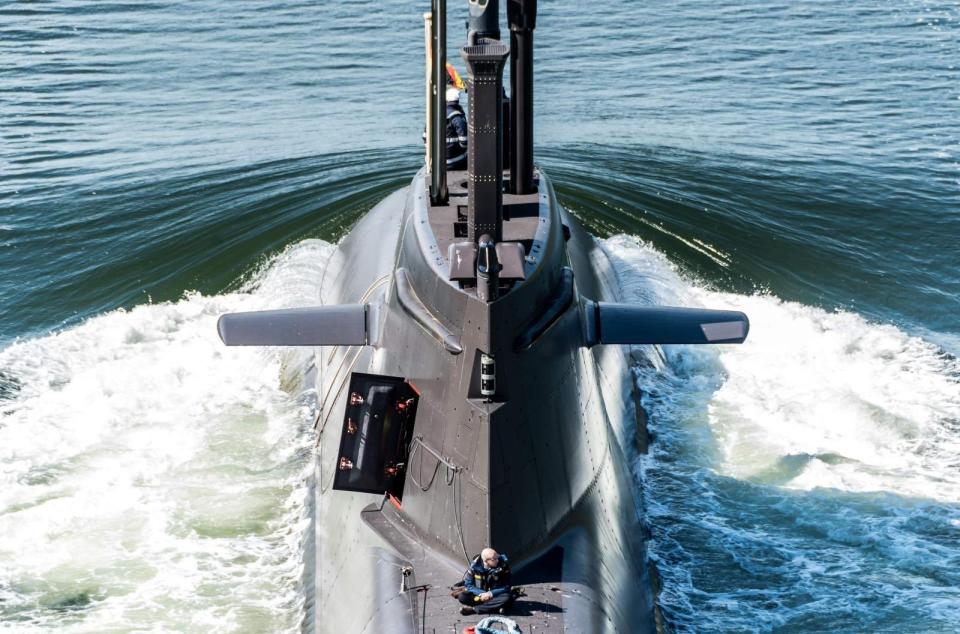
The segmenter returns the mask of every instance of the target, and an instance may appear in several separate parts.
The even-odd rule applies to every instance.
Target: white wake
[[[309,466],[314,396],[283,370],[301,362],[289,351],[223,347],[215,331],[220,313],[319,303],[319,279],[333,247],[321,241],[306,241],[291,248],[258,271],[240,292],[211,297],[188,293],[181,301],[110,312],[61,333],[15,343],[0,352],[0,368],[6,381],[6,400],[0,400],[0,626],[19,631],[47,628],[70,632],[136,631],[296,631],[300,617],[301,538],[304,527],[304,472]]]

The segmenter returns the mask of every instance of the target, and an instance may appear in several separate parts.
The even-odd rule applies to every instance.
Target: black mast
[[[474,46],[480,38],[500,40],[499,15],[499,0],[469,0],[469,12],[467,46]]]
[[[448,198],[448,191],[446,175],[446,66],[446,0],[432,0],[432,33],[433,63],[432,90],[431,97],[433,101],[432,124],[431,178],[430,193],[431,203],[435,205],[446,205]]]
[[[475,244],[483,235],[489,235],[496,243],[502,239],[502,186],[503,178],[502,147],[502,74],[509,50],[498,41],[481,38],[475,46],[466,46],[460,51],[469,71],[469,93],[470,107],[468,133],[468,235]]]
[[[533,176],[533,35],[536,23],[537,0],[508,0],[507,9],[509,26],[511,33],[511,78],[510,142],[512,146],[510,153],[510,194],[529,194],[537,191]]]

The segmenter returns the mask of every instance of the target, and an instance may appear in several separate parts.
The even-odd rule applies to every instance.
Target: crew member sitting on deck
[[[516,597],[510,585],[511,574],[506,555],[498,554],[493,548],[485,548],[473,561],[463,578],[463,590],[456,598],[465,606],[461,608],[461,614],[466,615],[477,613],[504,613]]]

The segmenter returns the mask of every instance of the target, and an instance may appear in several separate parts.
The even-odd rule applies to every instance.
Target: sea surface
[[[633,300],[745,310],[751,318],[750,341],[737,347],[664,347],[662,361],[633,368],[655,438],[649,454],[632,458],[653,557],[665,582],[660,604],[671,629],[681,632],[960,631],[960,45],[960,4],[945,1],[647,2],[570,0],[540,3],[536,59],[537,160],[555,182],[561,201],[593,232],[614,261],[626,296]],[[316,303],[323,263],[352,223],[387,193],[406,184],[423,160],[423,1],[12,1],[0,3],[0,630],[76,632],[296,632],[303,604],[300,573],[315,395],[297,380],[297,352],[224,349],[213,327],[220,312]],[[450,18],[450,50],[461,42],[460,17]],[[456,17],[466,3],[447,2]]]

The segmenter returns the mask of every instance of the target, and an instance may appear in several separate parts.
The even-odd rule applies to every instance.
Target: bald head
[[[496,568],[499,564],[499,554],[493,548],[484,548],[481,553],[481,560],[486,568]]]

